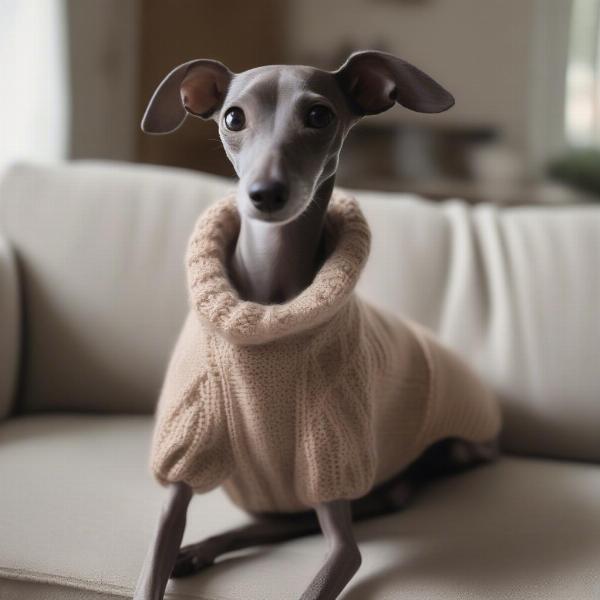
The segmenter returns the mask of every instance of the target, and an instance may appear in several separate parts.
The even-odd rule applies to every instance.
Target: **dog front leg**
[[[135,590],[133,600],[163,600],[165,589],[176,559],[181,543],[186,523],[186,514],[192,495],[192,489],[185,483],[179,482],[169,485],[169,494],[162,511],[156,535],[145,559]]]
[[[361,556],[353,534],[351,508],[350,502],[345,500],[322,503],[315,508],[321,529],[329,545],[329,551],[326,561],[302,596],[300,600],[335,600],[357,571],[361,563]]]

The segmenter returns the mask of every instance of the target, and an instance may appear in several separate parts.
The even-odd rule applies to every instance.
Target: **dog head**
[[[276,65],[259,67],[235,74],[218,61],[204,59],[194,60],[178,66],[165,77],[152,96],[142,121],[142,128],[146,133],[163,134],[177,130],[188,114],[216,121],[225,151],[239,178],[237,201],[240,212],[250,218],[279,223],[289,222],[305,211],[319,186],[335,174],[342,145],[348,132],[362,117],[386,111],[397,103],[413,111],[435,113],[447,110],[455,103],[452,95],[424,72],[395,56],[383,52],[365,51],[352,54],[338,70],[328,71],[305,66]]]

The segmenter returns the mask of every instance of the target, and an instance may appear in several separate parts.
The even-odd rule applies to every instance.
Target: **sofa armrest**
[[[14,400],[19,359],[21,318],[20,310],[18,276],[15,258],[11,248],[5,238],[0,235],[0,419],[5,418],[11,411]]]

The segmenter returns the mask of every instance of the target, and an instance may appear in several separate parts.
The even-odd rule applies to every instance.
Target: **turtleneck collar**
[[[200,318],[231,343],[243,345],[265,343],[303,332],[324,323],[333,317],[352,294],[370,250],[370,230],[357,201],[345,192],[334,190],[327,212],[325,226],[326,258],[309,286],[293,299],[281,304],[264,305],[241,299],[230,281],[227,270],[228,259],[239,232],[240,218],[233,195],[222,199],[207,209],[198,220],[189,243],[186,264],[191,307]]]

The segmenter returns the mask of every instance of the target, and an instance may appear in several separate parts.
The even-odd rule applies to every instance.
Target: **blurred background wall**
[[[338,182],[348,186],[414,191],[433,198],[460,196],[470,200],[515,202],[567,198],[570,192],[548,182],[548,173],[565,172],[563,163],[583,160],[572,149],[595,156],[600,136],[574,139],[573,130],[593,131],[600,119],[599,46],[600,0],[349,0],[231,0],[227,3],[197,0],[0,0],[0,11],[7,13],[28,4],[52,2],[64,18],[65,104],[68,108],[68,146],[65,152],[70,158],[100,158],[172,165],[229,175],[233,174],[221,148],[214,123],[189,118],[181,129],[170,136],[148,137],[139,132],[140,117],[155,87],[171,68],[194,57],[218,58],[236,72],[266,63],[305,63],[329,69],[336,68],[352,50],[371,48],[389,51],[419,66],[446,86],[456,97],[456,107],[441,115],[418,115],[400,107],[362,122],[350,135],[342,157]]]

